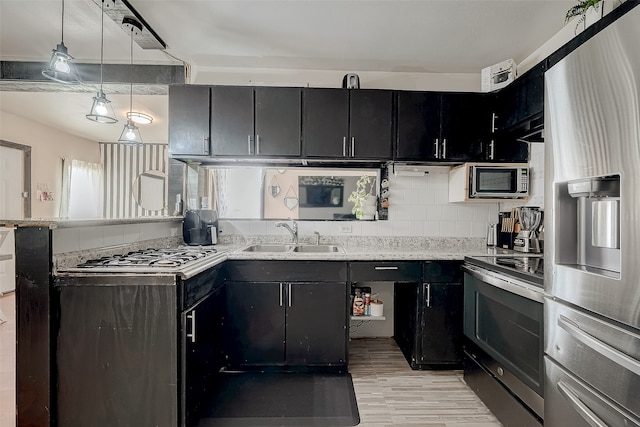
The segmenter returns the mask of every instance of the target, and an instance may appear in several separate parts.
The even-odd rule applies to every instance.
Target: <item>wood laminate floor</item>
[[[461,371],[412,371],[392,338],[360,338],[350,341],[350,372],[352,376],[361,420],[359,427],[421,426],[428,427],[500,427],[501,425],[474,393],[463,383]],[[16,331],[15,312],[15,293],[0,297],[0,308],[8,319],[0,325],[0,427],[15,427],[15,335]]]
[[[360,427],[420,426],[431,427],[497,427],[502,426],[489,410],[475,394],[463,381],[463,375],[461,370],[435,371],[412,371],[394,340],[390,338],[361,338],[350,340],[350,361],[349,370],[352,376],[361,420]]]

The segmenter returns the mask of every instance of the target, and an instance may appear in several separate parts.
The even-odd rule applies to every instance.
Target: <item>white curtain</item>
[[[62,195],[60,213],[60,218],[79,219],[102,218],[103,214],[103,168],[101,164],[97,163],[91,163],[73,159],[74,160],[63,160],[63,166]]]

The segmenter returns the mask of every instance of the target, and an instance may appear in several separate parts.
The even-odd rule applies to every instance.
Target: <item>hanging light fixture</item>
[[[43,76],[60,83],[69,84],[76,84],[80,83],[80,78],[75,65],[73,62],[73,57],[68,54],[68,50],[64,43],[64,0],[62,0],[62,34],[61,41],[52,52],[51,58],[47,68],[42,71]]]
[[[123,17],[123,26],[130,27],[131,32],[130,36],[130,106],[129,113],[132,113],[133,85],[133,36],[135,30],[142,31],[142,24],[136,19],[132,17]],[[127,122],[124,127],[123,131],[118,142],[135,145],[138,144],[142,144],[142,139],[138,128],[132,119],[128,116]]]
[[[85,115],[87,119],[100,123],[112,124],[117,122],[113,109],[110,102],[106,97],[103,91],[103,62],[104,40],[104,4],[105,0],[102,0],[101,19],[101,41],[100,64],[100,89],[96,96],[93,99],[93,103],[89,114]]]

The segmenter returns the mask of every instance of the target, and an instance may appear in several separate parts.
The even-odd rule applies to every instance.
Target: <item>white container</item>
[[[383,316],[383,301],[379,300],[374,300],[376,301],[371,301],[370,305],[371,309],[371,316],[374,317],[378,317]]]

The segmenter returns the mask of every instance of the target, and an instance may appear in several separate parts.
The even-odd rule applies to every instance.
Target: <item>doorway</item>
[[[31,147],[7,141],[0,140],[0,219],[22,219],[31,217],[30,187],[31,185]]]

